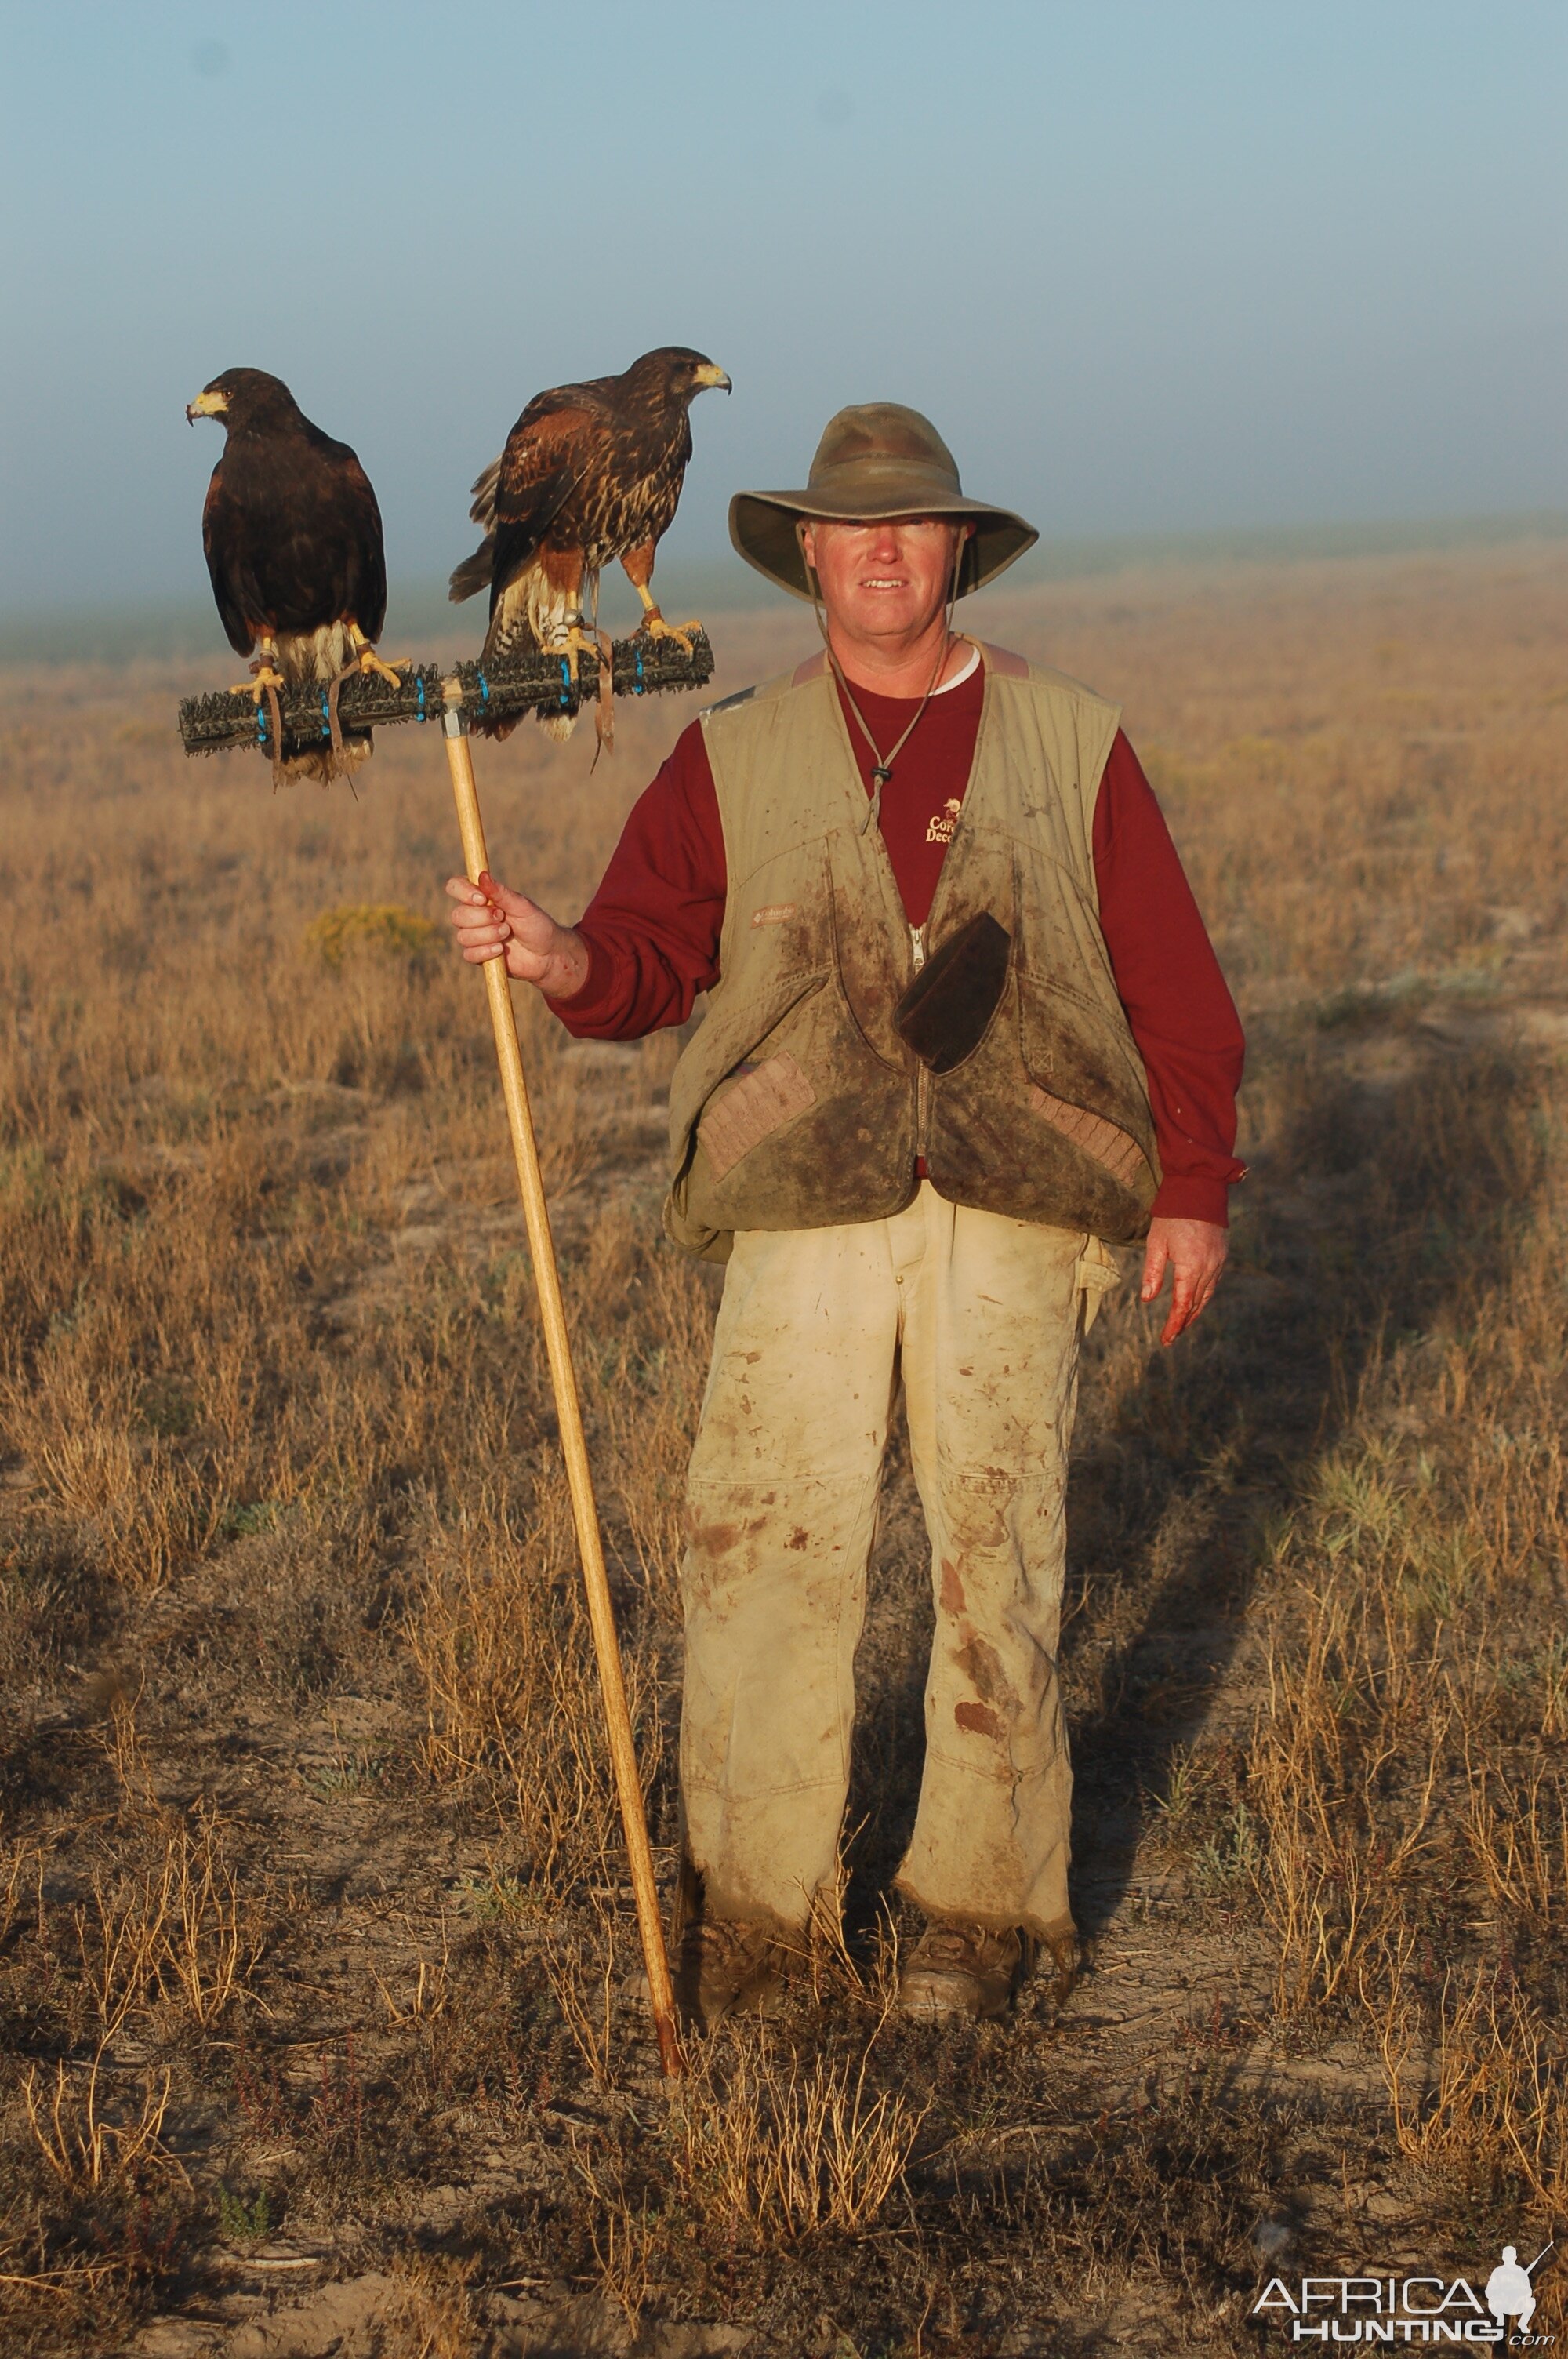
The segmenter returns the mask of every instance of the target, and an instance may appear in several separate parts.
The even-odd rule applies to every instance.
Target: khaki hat
[[[880,402],[844,408],[830,420],[820,440],[805,490],[739,493],[731,500],[729,517],[731,543],[748,563],[790,592],[805,600],[812,594],[795,530],[800,518],[861,521],[929,515],[969,519],[976,527],[964,550],[957,594],[966,594],[996,578],[1039,538],[1036,531],[1016,514],[964,496],[956,462],[933,424],[921,414],[898,403]]]

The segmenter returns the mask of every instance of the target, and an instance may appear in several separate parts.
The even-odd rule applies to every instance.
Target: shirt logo
[[[765,905],[754,910],[749,922],[753,929],[784,922],[797,915],[797,905],[794,903]]]
[[[928,822],[925,839],[926,843],[948,844],[953,841],[957,821],[961,811],[961,801],[957,799],[948,799],[940,812],[933,815]]]

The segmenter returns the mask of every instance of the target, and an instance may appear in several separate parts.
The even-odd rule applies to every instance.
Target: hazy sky
[[[2,608],[205,595],[198,518],[220,430],[185,427],[183,404],[223,366],[251,363],[283,375],[314,420],[359,449],[381,496],[395,579],[443,573],[470,546],[466,488],[535,389],[622,366],[653,343],[692,342],[731,372],[734,396],[704,395],[672,555],[716,554],[731,489],[801,482],[822,422],[847,400],[899,397],[936,418],[972,491],[1020,506],[1049,536],[1459,515],[1568,505],[1568,239],[1564,239],[1568,7],[1553,0],[1033,0],[1033,5],[648,0],[163,5],[163,0],[11,0],[0,12]]]

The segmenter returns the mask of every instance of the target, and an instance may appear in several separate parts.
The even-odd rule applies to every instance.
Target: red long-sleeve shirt
[[[1145,1067],[1163,1174],[1154,1212],[1225,1223],[1227,1187],[1245,1175],[1233,1152],[1244,1042],[1238,1018],[1157,801],[1125,736],[1119,732],[1100,781],[1092,838],[1101,925],[1119,995]],[[591,961],[582,991],[551,1005],[574,1037],[626,1040],[687,1019],[697,994],[716,983],[727,888],[725,844],[701,724],[691,724],[635,806],[579,927]],[[882,791],[880,825],[911,924],[925,923],[971,769],[985,682],[979,666],[931,699]],[[857,688],[856,700],[880,748],[892,748],[916,710],[916,701],[891,699]],[[869,795],[874,757],[849,711],[846,723]]]

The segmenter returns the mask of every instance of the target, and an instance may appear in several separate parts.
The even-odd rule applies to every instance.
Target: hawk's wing
[[[386,584],[382,521],[373,490],[352,449],[307,427],[305,433],[226,450],[211,477],[203,513],[203,542],[216,603],[231,645],[248,656],[258,626],[305,634],[351,615],[372,641],[379,636],[384,621]]]
[[[354,451],[344,443],[330,442],[330,451],[333,482],[332,515],[341,549],[339,560],[344,572],[342,611],[353,617],[366,639],[379,640],[384,625],[387,593],[383,521],[373,489]]]
[[[259,619],[265,610],[242,538],[241,522],[234,502],[225,490],[221,462],[211,475],[203,508],[202,527],[203,547],[215,601],[229,643],[247,659],[254,652],[253,617]]]
[[[475,480],[470,516],[486,532],[481,547],[451,575],[449,594],[455,603],[488,586],[492,614],[506,588],[532,563],[546,533],[574,492],[590,480],[607,459],[611,423],[596,386],[587,385],[557,388],[540,394],[529,403],[511,432],[502,456]]]

